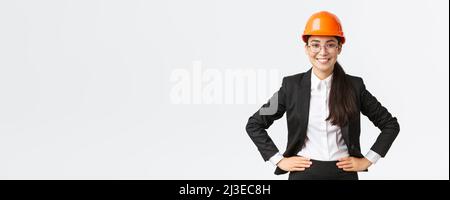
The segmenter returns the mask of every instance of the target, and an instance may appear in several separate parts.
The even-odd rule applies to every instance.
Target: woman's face
[[[308,40],[308,44],[305,45],[305,50],[313,67],[322,72],[327,74],[332,72],[334,68],[335,62],[336,64],[337,58],[341,51],[341,47],[336,38],[332,36],[310,36]]]

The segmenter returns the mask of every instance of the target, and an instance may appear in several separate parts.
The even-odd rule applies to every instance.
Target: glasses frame
[[[338,44],[332,43],[328,43],[324,45],[317,44],[320,46],[319,47],[319,48],[315,50],[313,50],[314,48],[310,45],[312,44],[308,44],[307,47],[312,51],[310,52],[316,53],[320,52],[323,48],[324,49],[328,52],[334,52],[334,51],[339,49],[340,47],[340,45]],[[327,47],[327,45],[332,45],[330,44],[335,45],[337,46],[334,47]],[[314,43],[316,44],[318,43]]]

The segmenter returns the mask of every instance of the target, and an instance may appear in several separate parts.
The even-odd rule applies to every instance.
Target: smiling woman
[[[302,38],[305,43],[305,51],[312,66],[308,71],[283,78],[282,86],[275,96],[279,101],[268,101],[260,110],[250,117],[246,126],[246,131],[257,147],[265,161],[269,161],[276,166],[275,174],[280,175],[289,172],[289,179],[311,180],[322,179],[357,180],[359,171],[365,171],[380,158],[385,156],[399,132],[399,125],[396,118],[389,113],[365,87],[363,80],[358,77],[347,75],[337,60],[339,55],[346,40],[339,19],[332,13],[322,11],[312,15],[306,25]],[[360,145],[360,113],[368,117],[381,132],[376,141],[368,152],[363,156]],[[282,117],[287,112],[288,143],[285,151],[282,155],[266,131],[274,121]],[[277,110],[273,112],[261,112],[268,107],[273,107]],[[276,106],[270,104],[276,102]]]

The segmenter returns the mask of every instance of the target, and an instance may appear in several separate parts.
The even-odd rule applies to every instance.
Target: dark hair
[[[353,87],[345,72],[340,64],[336,61],[333,71],[333,75],[329,97],[329,115],[326,120],[330,120],[331,124],[342,127],[346,125],[350,120],[355,119],[358,115],[357,109],[355,92],[353,91]],[[342,40],[340,37],[336,37],[340,46]]]
[[[333,125],[337,125],[341,127],[345,126],[349,121],[355,118],[359,114],[357,111],[356,98],[354,90],[352,85],[341,65],[336,61],[333,71],[333,75],[329,97],[329,117],[325,120],[329,120]]]

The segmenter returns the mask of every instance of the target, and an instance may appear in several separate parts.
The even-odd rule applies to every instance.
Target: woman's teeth
[[[330,60],[327,58],[317,58],[316,60],[321,63],[326,63]]]

